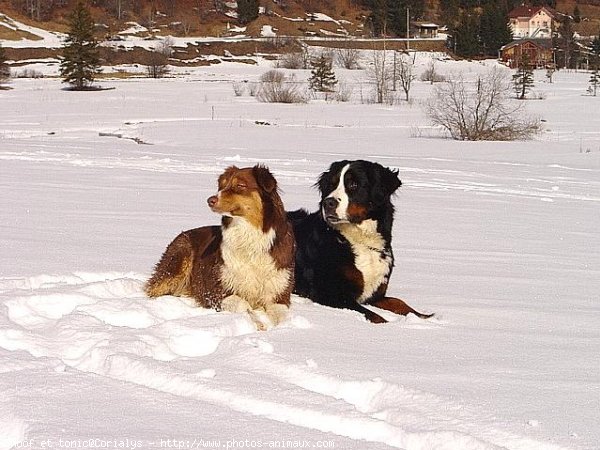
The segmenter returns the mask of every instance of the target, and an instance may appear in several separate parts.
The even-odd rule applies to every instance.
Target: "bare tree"
[[[370,67],[367,70],[367,76],[374,86],[375,102],[378,103],[386,103],[389,99],[392,88],[392,83],[394,75],[393,70],[393,66],[387,63],[386,56],[386,51],[372,50],[372,59]]]
[[[155,49],[150,51],[147,55],[146,60],[146,67],[149,78],[162,78],[167,75],[169,71],[168,66],[168,61],[173,52],[173,39],[170,37],[166,37],[157,45]]]
[[[508,94],[511,89],[511,82],[506,70],[495,67],[479,78],[473,83],[468,83],[460,76],[456,79],[437,86],[426,107],[426,111],[433,124],[441,126],[449,132],[452,138],[460,140],[496,140],[503,141],[510,140],[529,139],[535,134],[541,131],[540,120],[530,118],[523,115],[523,103],[511,99]]]
[[[420,80],[423,81],[429,82],[432,84],[447,81],[443,74],[438,73],[435,65],[435,61],[432,59],[429,64],[427,69],[421,74]]]
[[[336,64],[345,69],[355,70],[360,68],[359,63],[360,53],[358,49],[351,47],[350,42],[346,42],[342,48],[338,48],[334,51]]]
[[[411,62],[410,56],[405,54],[401,55],[399,63],[395,67],[396,75],[394,78],[398,80],[402,89],[404,92],[406,101],[409,101],[409,95],[412,84],[416,77],[414,73],[414,58]]]

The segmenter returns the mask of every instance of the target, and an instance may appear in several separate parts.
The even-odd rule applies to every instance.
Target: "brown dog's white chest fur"
[[[288,288],[291,278],[291,269],[277,268],[275,261],[270,253],[276,237],[275,232],[272,228],[266,233],[252,224],[244,218],[234,217],[231,222],[223,231],[223,241],[221,247],[223,262],[220,272],[221,281],[224,287],[233,294],[245,299],[253,309],[262,308],[274,302],[277,297]]]

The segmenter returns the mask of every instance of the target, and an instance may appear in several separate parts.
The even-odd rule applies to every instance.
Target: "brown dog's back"
[[[200,306],[211,308],[220,308],[220,302],[225,295],[219,279],[219,270],[222,260],[220,252],[220,246],[222,239],[221,226],[206,226],[182,232],[167,247],[155,269],[154,273],[145,285],[145,291],[149,297],[156,297],[167,295],[193,297]],[[193,276],[196,274],[203,274],[200,276]]]

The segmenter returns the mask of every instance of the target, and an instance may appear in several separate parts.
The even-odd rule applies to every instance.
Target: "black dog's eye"
[[[358,183],[356,181],[352,180],[348,182],[348,189],[351,191],[353,191],[357,189],[358,187]]]

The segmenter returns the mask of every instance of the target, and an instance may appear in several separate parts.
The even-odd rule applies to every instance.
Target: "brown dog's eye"
[[[247,185],[239,183],[236,186],[237,189],[240,190],[245,190],[247,187]]]

